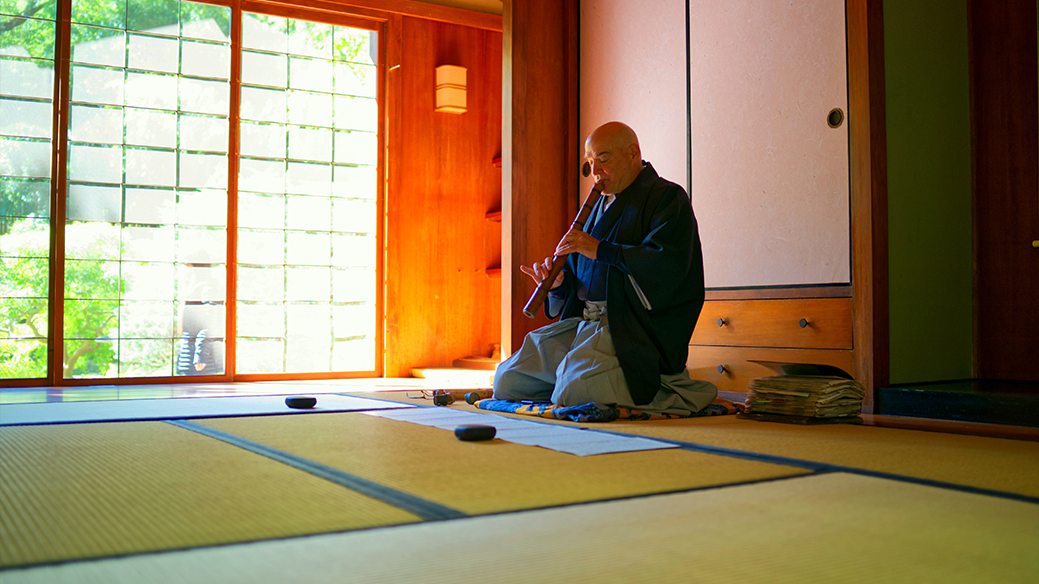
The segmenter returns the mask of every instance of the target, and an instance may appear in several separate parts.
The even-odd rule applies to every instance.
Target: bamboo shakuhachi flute
[[[553,256],[550,272],[546,277],[537,287],[523,309],[524,314],[530,318],[534,318],[544,302],[551,286],[564,266],[566,256]],[[568,230],[582,229],[603,190],[603,186],[600,182],[596,182],[586,199],[582,207]]]

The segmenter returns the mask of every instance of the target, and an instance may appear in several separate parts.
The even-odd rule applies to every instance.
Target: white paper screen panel
[[[836,129],[826,121],[833,107],[847,113],[846,37],[844,0],[800,0],[794,3],[757,0],[691,0],[689,17],[692,145],[692,197],[705,257],[705,280],[708,288],[850,283],[850,239],[847,119]]]
[[[643,156],[661,176],[688,189],[688,149],[686,91],[685,30],[685,3],[671,0],[582,0],[580,4],[580,135],[582,156],[584,138],[599,125],[612,120],[624,122],[634,129],[639,138]],[[592,188],[592,179],[586,178],[581,181],[581,198]]]

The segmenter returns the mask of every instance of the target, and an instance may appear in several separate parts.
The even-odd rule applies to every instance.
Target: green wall
[[[900,0],[884,4],[889,230],[890,325],[890,378],[892,384],[972,378],[972,281],[971,178],[967,9],[965,0]]]

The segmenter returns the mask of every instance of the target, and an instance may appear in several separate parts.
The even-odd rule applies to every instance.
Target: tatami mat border
[[[247,439],[185,420],[168,420],[166,423],[222,441],[304,471],[417,515],[425,520],[438,520],[459,518],[469,516],[462,512],[348,473]]]

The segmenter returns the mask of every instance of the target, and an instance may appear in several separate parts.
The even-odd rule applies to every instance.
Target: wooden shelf
[[[502,159],[501,157],[497,157],[492,160],[493,167],[500,168],[502,167]]]
[[[486,274],[491,277],[501,277],[501,270],[500,266],[495,268],[487,268],[485,271]]]
[[[498,211],[488,212],[486,215],[486,219],[490,221],[500,223],[502,220],[502,211]]]

